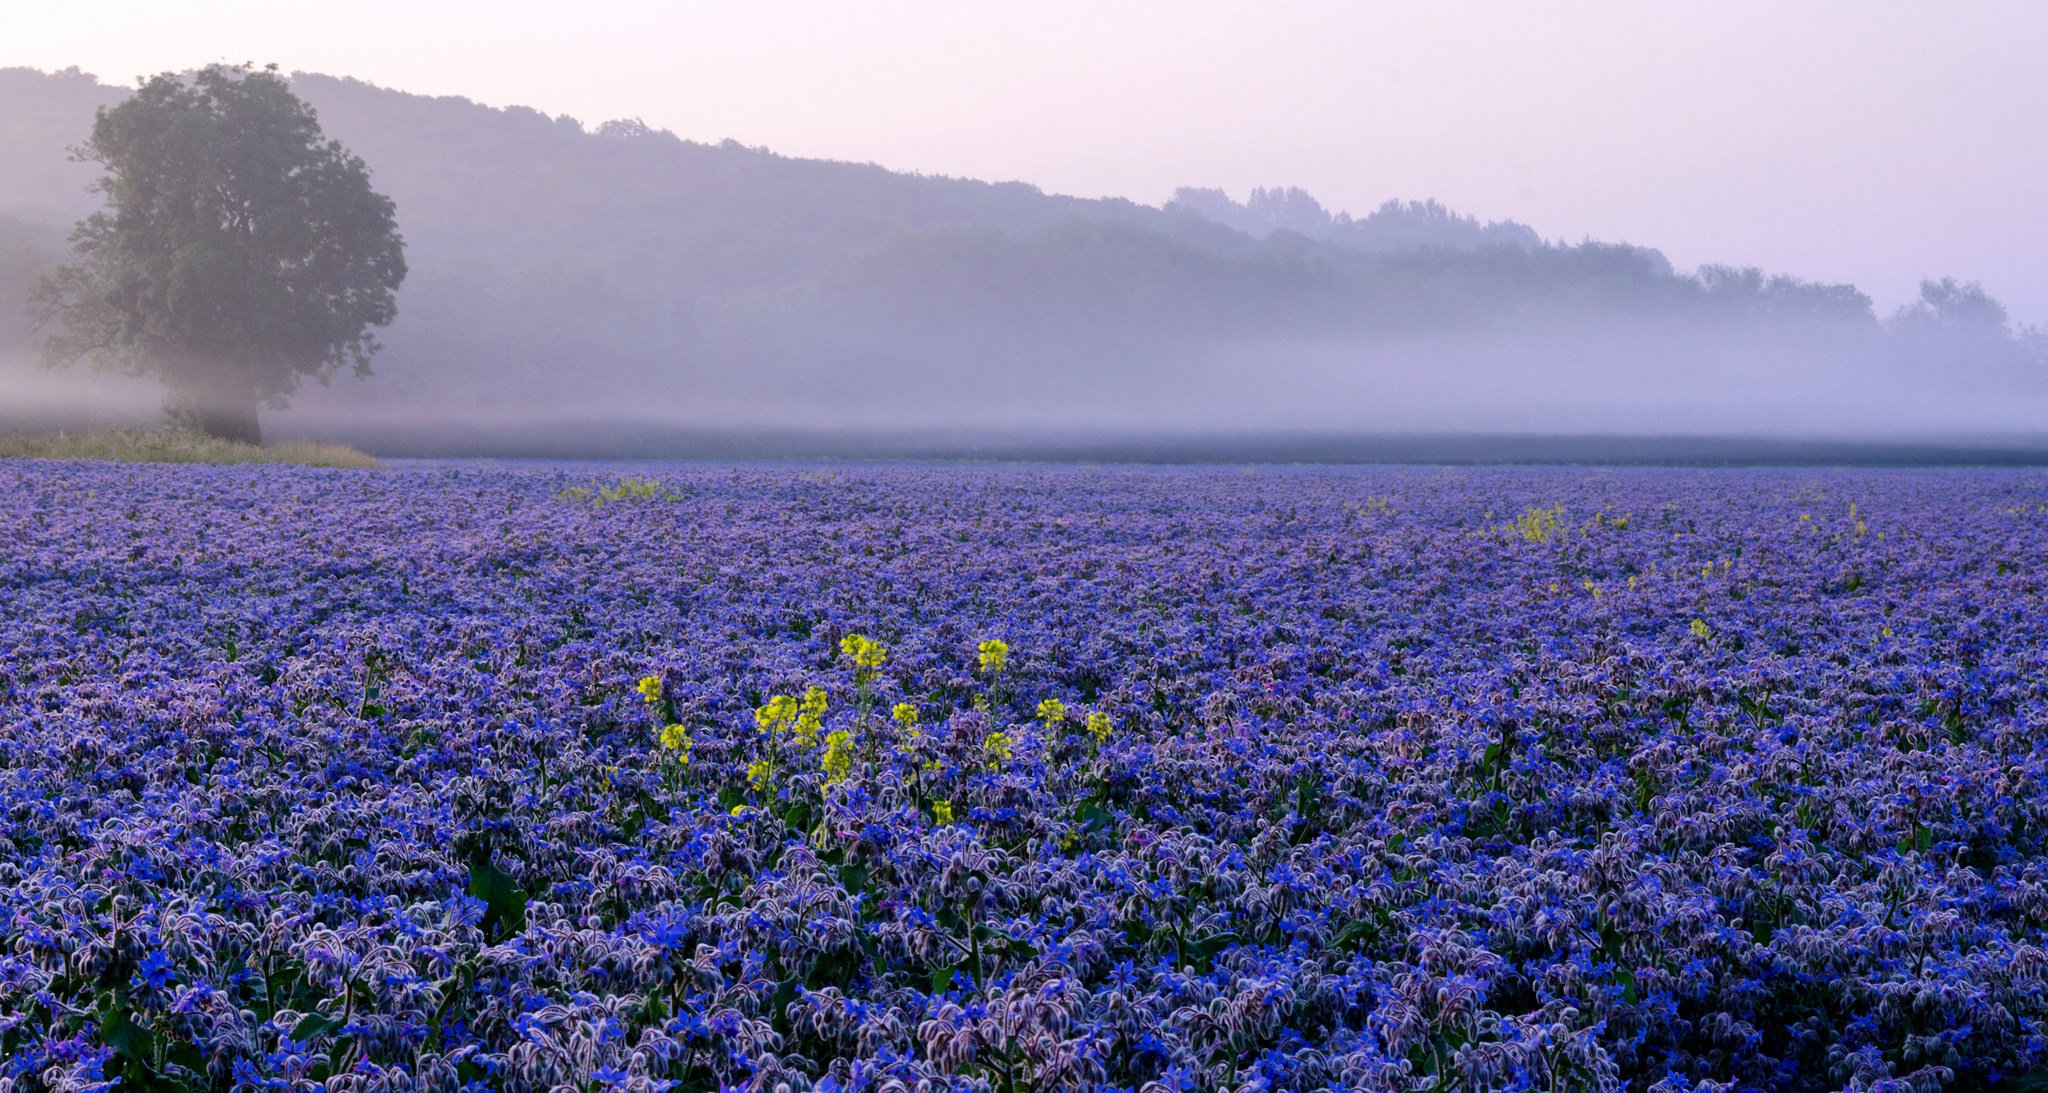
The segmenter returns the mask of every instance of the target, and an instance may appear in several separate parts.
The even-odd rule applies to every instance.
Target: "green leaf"
[[[101,1010],[101,1040],[119,1056],[148,1070],[153,1056],[154,1034],[147,1028],[133,1021],[125,1007],[117,1003]]]
[[[838,871],[842,887],[850,894],[861,894],[869,891],[869,871],[863,866],[856,864],[849,864],[840,866]]]
[[[786,1013],[788,1006],[796,1000],[802,985],[800,979],[790,978],[780,982],[770,999],[768,1013],[772,1022],[781,1023],[786,1021]]]
[[[471,854],[468,892],[485,903],[486,910],[481,928],[495,944],[522,932],[526,929],[526,910],[530,897],[528,893],[517,887],[512,877],[500,869],[485,851],[479,850]]]
[[[949,966],[940,969],[932,974],[929,994],[936,996],[943,994],[950,990],[956,974],[956,969]]]
[[[1333,936],[1331,942],[1332,947],[1340,949],[1360,948],[1378,939],[1381,932],[1381,924],[1371,919],[1355,919],[1340,927]]]
[[[116,991],[101,996],[98,1009],[100,1038],[114,1053],[119,1062],[111,1075],[118,1078],[121,1088],[153,1093],[186,1088],[183,1083],[161,1073],[154,1065],[156,1038],[151,1030],[133,1020],[122,992]]]
[[[300,1044],[309,1044],[315,1039],[336,1033],[345,1026],[346,1020],[336,1017],[328,1017],[317,1012],[307,1014],[297,1023],[290,1034],[290,1040]]]
[[[1213,966],[1215,958],[1229,947],[1242,943],[1243,939],[1235,932],[1220,932],[1191,940],[1186,947],[1188,955],[1196,961],[1200,967],[1206,969]]]
[[[1095,832],[1106,830],[1113,826],[1115,818],[1113,814],[1091,799],[1082,803],[1077,810],[1074,818],[1086,831]]]

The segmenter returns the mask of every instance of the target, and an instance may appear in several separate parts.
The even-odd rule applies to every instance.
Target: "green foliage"
[[[90,135],[75,155],[105,172],[95,187],[106,207],[82,220],[73,233],[71,261],[43,281],[36,294],[59,329],[45,344],[48,360],[60,365],[82,360],[113,370],[160,376],[171,390],[173,411],[214,436],[257,442],[257,408],[282,405],[305,376],[324,381],[345,363],[364,376],[378,346],[371,329],[388,325],[396,315],[395,291],[407,273],[392,201],[372,189],[364,162],[324,136],[313,113],[273,68],[213,65],[187,77],[168,73],[146,80],[128,100],[98,112]]]
[[[638,477],[628,475],[610,483],[581,484],[567,487],[558,492],[557,497],[568,502],[603,507],[614,503],[668,501],[678,500],[680,496],[659,479]]]
[[[1560,514],[1562,508],[1555,507],[1547,509],[1531,508],[1516,518],[1515,529],[1522,539],[1530,542],[1547,543],[1561,534]]]
[[[340,1018],[326,1016],[317,1012],[306,1014],[294,1027],[290,1034],[290,1039],[301,1044],[309,1044],[317,1039],[334,1034],[346,1026],[346,1021]]]
[[[527,918],[526,910],[531,895],[518,887],[513,878],[499,867],[486,852],[479,850],[470,855],[468,892],[485,904],[485,914],[481,926],[486,936],[495,944],[525,931]]]
[[[109,430],[70,434],[0,436],[0,458],[28,458],[114,462],[236,464],[252,463],[285,464],[335,468],[368,469],[379,466],[375,458],[345,445],[317,442],[291,442],[260,446],[219,439],[184,430],[142,431]]]

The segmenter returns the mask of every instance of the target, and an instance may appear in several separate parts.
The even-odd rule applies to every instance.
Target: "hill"
[[[276,429],[375,437],[388,448],[447,429],[596,435],[618,427],[891,431],[981,429],[1019,433],[1489,431],[1646,433],[2023,431],[2042,423],[2037,346],[1968,285],[1939,286],[1917,309],[1881,321],[1857,289],[1719,267],[1680,273],[1655,250],[1613,243],[1547,243],[1525,224],[1479,222],[1431,202],[1392,202],[1360,218],[1330,212],[1301,190],[1258,191],[1241,204],[1216,191],[1183,190],[1164,206],[1048,195],[1029,185],[919,175],[683,139],[629,119],[588,126],[572,118],[393,91],[350,79],[300,73],[292,78],[331,134],[362,156],[397,204],[413,271],[374,380],[308,392]],[[82,74],[0,71],[0,312],[21,312],[25,286],[61,252],[62,226],[91,207],[91,170],[64,155],[120,92]],[[26,335],[1,344],[0,391],[38,391],[38,416],[147,404],[142,387],[25,379]]]

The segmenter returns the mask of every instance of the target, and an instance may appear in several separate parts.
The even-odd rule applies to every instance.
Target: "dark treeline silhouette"
[[[1548,243],[1525,225],[1466,218],[1433,202],[1390,202],[1360,218],[1330,212],[1301,190],[1258,190],[1242,204],[1217,191],[1184,189],[1162,207],[1048,195],[1025,183],[979,183],[688,141],[629,119],[596,125],[303,73],[292,80],[327,132],[362,157],[397,208],[411,270],[372,380],[304,392],[273,431],[369,438],[390,449],[450,428],[481,437],[503,427],[511,451],[546,430],[553,451],[611,429],[684,427],[892,433],[978,429],[1019,435],[1435,432],[1882,436],[2038,433],[2048,429],[2043,342],[1970,283],[1930,280],[1917,303],[1882,318],[1858,289],[1718,266],[1683,273],[1653,249],[1610,242]],[[9,321],[34,278],[62,258],[64,226],[91,208],[90,171],[65,160],[99,108],[127,94],[82,74],[0,70],[0,394],[79,380],[25,376],[33,342]],[[82,405],[121,406],[126,394],[101,390]]]
[[[1480,222],[1477,218],[1456,213],[1435,200],[1415,201],[1389,200],[1363,219],[1353,219],[1348,213],[1330,213],[1313,196],[1298,188],[1258,188],[1242,203],[1234,201],[1221,189],[1184,187],[1177,191],[1167,208],[1189,212],[1261,239],[1283,230],[1314,239],[1336,242],[1356,249],[1380,252],[1425,247],[1473,249],[1500,245],[1534,250],[1544,242],[1532,228],[1512,221]]]

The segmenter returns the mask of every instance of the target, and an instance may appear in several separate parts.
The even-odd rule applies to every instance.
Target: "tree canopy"
[[[258,408],[282,406],[306,376],[325,381],[344,365],[365,376],[379,346],[373,331],[391,324],[406,265],[393,202],[373,189],[364,161],[324,136],[314,112],[275,69],[215,65],[186,76],[168,73],[144,80],[131,98],[98,112],[89,138],[74,154],[105,172],[95,186],[105,206],[79,223],[71,237],[71,259],[40,285],[45,318],[60,328],[45,343],[46,358],[58,366],[78,361],[162,378],[173,414],[216,437],[259,442]]]

